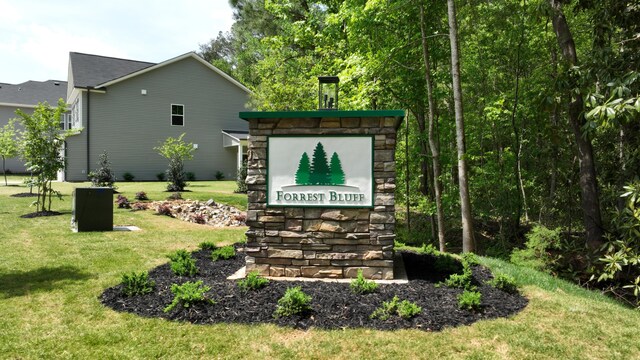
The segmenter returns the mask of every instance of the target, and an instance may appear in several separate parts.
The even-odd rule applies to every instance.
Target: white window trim
[[[173,126],[185,126],[185,105],[183,104],[171,104],[170,111],[170,125]],[[173,122],[173,115],[174,117],[173,110],[173,106],[181,106],[182,108],[182,125],[174,125]],[[177,114],[176,114],[176,116],[181,116]]]

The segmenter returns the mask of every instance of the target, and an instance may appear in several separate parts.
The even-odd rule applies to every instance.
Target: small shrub
[[[134,175],[129,172],[125,172],[123,175],[123,180],[127,182],[132,182],[135,177]]]
[[[468,252],[461,254],[462,261],[464,266],[474,266],[479,265],[479,259],[477,255],[473,253],[469,252]]]
[[[147,195],[146,192],[142,191],[135,193],[135,199],[142,201],[146,200],[150,200],[149,199]]]
[[[136,202],[130,206],[134,210],[147,210],[148,208],[148,204],[139,202]]]
[[[373,281],[364,278],[363,273],[361,269],[359,269],[356,278],[351,281],[350,287],[353,292],[357,294],[366,294],[371,293],[376,291],[379,285]]]
[[[173,192],[169,197],[168,195],[167,200],[174,200],[172,201],[178,200],[182,200],[182,194],[179,192]]]
[[[164,204],[160,204],[157,208],[157,213],[161,215],[172,216],[171,207],[168,205]]]
[[[456,288],[460,288],[467,289],[471,287],[471,283],[472,277],[470,271],[465,271],[461,274],[452,274],[446,279],[444,284],[448,287]]]
[[[458,305],[460,309],[475,311],[479,310],[481,305],[481,298],[482,296],[480,292],[474,291],[465,290],[462,294],[458,295]]]
[[[199,248],[203,250],[214,250],[216,247],[214,243],[209,241],[204,241],[206,242],[202,242],[199,244]]]
[[[126,197],[121,195],[118,195],[116,200],[115,203],[116,203],[118,208],[126,209],[130,209],[131,208],[131,204],[130,203]]]
[[[419,307],[416,303],[411,302],[407,300],[402,300],[398,305],[397,311],[398,315],[404,319],[409,319],[421,313],[422,309],[423,308]]]
[[[175,295],[172,301],[164,310],[165,313],[170,311],[180,304],[185,308],[192,306],[198,303],[205,303],[214,304],[215,302],[205,296],[205,293],[211,289],[209,286],[204,286],[202,281],[195,282],[186,282],[181,285],[173,284],[171,287],[171,292]]]
[[[156,177],[158,181],[163,182],[164,182],[166,177],[164,172],[163,172],[156,174]]]
[[[146,294],[152,292],[156,282],[148,279],[148,272],[144,271],[136,274],[136,272],[126,273],[122,275],[122,283],[123,287],[122,291],[125,296],[129,296],[141,295]]]
[[[299,286],[298,287],[288,288],[283,296],[278,301],[276,309],[274,313],[274,317],[277,318],[284,316],[289,316],[306,312],[311,311],[311,297],[303,292]]]
[[[181,276],[195,276],[197,272],[196,262],[186,250],[180,249],[169,255],[168,256],[171,261],[170,267],[174,274]]]
[[[215,175],[215,179],[219,181],[223,180],[225,178],[224,174],[220,171],[216,171]]]
[[[430,255],[436,256],[440,255],[440,252],[435,247],[433,244],[423,244],[421,248],[419,250],[420,253]]]
[[[515,280],[514,278],[504,274],[498,274],[491,280],[486,282],[487,284],[503,291],[510,294],[514,294],[518,292]]]
[[[194,223],[201,224],[206,224],[206,219],[204,215],[202,214],[193,214],[191,218]]]
[[[230,246],[226,246],[218,248],[212,251],[212,255],[211,256],[213,261],[217,261],[219,259],[227,260],[236,256],[235,248],[233,246],[229,245]]]
[[[247,163],[248,162],[244,161],[241,167],[238,171],[237,173],[236,184],[236,188],[233,192],[240,193],[246,193],[247,191],[247,186],[245,182],[247,175]]]
[[[185,175],[187,181],[195,181],[196,179],[195,173],[191,172],[186,172]]]
[[[558,258],[551,253],[551,250],[559,249],[561,245],[561,232],[560,228],[553,229],[549,229],[541,225],[535,225],[526,236],[527,240],[525,249],[517,250],[513,251],[510,258],[511,262],[517,265],[531,268],[549,273],[553,272]]]
[[[258,271],[250,271],[243,280],[239,280],[237,284],[241,289],[245,291],[252,290],[257,290],[262,288],[269,284],[269,280],[259,275]]]
[[[108,187],[114,189],[118,189],[114,184],[116,180],[115,175],[111,169],[111,164],[108,158],[108,154],[105,150],[99,157],[99,161],[98,162],[99,168],[94,171],[89,172],[88,177],[91,182],[93,187]]]
[[[381,320],[386,320],[392,315],[396,314],[405,319],[408,319],[419,314],[423,309],[416,304],[407,300],[400,301],[398,297],[394,296],[390,301],[383,302],[383,304],[373,312],[370,316],[371,319],[379,318]]]

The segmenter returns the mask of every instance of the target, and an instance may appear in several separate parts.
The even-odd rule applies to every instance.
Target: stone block
[[[361,121],[361,127],[367,128],[380,127],[380,118],[375,117],[373,118],[362,118]]]
[[[379,162],[390,162],[394,161],[394,151],[392,150],[376,150],[374,154],[374,161]]]
[[[363,260],[362,263],[363,266],[376,267],[386,267],[393,268],[394,264],[393,260]]]
[[[304,218],[307,219],[319,219],[322,212],[322,209],[316,208],[305,208],[304,211]]]
[[[285,219],[285,217],[283,216],[275,216],[263,215],[265,216],[260,216],[258,217],[258,221],[265,223],[275,222],[278,223],[284,223]]]
[[[281,277],[285,275],[285,267],[283,266],[270,266],[269,272],[269,276],[276,277]]]
[[[385,172],[396,171],[396,162],[394,161],[392,162],[384,162],[384,166],[383,168]],[[393,189],[395,189],[395,185],[394,184]],[[386,184],[389,185],[393,185],[391,184]]]
[[[269,276],[269,273],[270,265],[266,264],[250,264],[252,265],[247,264],[246,270],[246,274],[252,271],[257,271],[259,275],[264,276]]]
[[[272,223],[263,223],[265,229],[278,230],[284,230],[284,223],[282,222],[274,222]]]
[[[331,260],[330,264],[333,266],[345,267],[346,266],[361,266],[362,264],[362,260],[356,260]]]
[[[286,218],[291,219],[300,219],[304,218],[304,210],[301,208],[285,208],[285,214]]]
[[[370,231],[369,230],[369,221],[358,221],[356,227],[355,232],[361,233]],[[368,213],[367,216],[368,218]]]
[[[342,268],[337,267],[325,266],[301,266],[301,272],[302,276],[306,277],[319,278],[342,278],[342,272],[343,274]]]
[[[330,260],[328,259],[310,259],[309,261],[309,265],[312,266],[325,266],[330,265]]]
[[[341,127],[346,128],[356,128],[360,127],[360,118],[341,118]]]
[[[249,162],[257,160],[262,160],[266,159],[266,149],[258,148],[254,149],[249,149],[248,152],[248,158]]]
[[[264,184],[266,183],[266,179],[265,175],[248,175],[245,180],[246,184]]]
[[[320,217],[323,220],[343,221],[348,220],[355,220],[361,218],[361,211],[354,209],[349,209],[347,210],[331,210],[323,212]]]
[[[271,237],[280,235],[278,230],[267,230],[265,231],[264,232],[265,236]]]
[[[307,234],[303,232],[287,231],[280,231],[279,234],[281,237],[286,238],[306,238],[307,236]]]
[[[301,220],[296,219],[294,220],[286,220],[285,223],[285,229],[289,230],[290,231],[302,231],[302,229],[303,221]]]
[[[292,265],[295,266],[308,266],[309,264],[309,260],[292,260]]]
[[[375,251],[371,250],[373,251],[367,251],[363,254],[362,259],[365,260],[380,260],[384,259],[382,251]]]
[[[280,258],[299,259],[303,259],[303,254],[302,250],[280,249],[276,249],[270,248],[267,252],[269,258]]]
[[[344,278],[356,278],[360,269],[364,277],[368,279],[382,279],[383,275],[383,269],[379,268],[371,267],[365,267],[360,266],[356,267],[348,267],[344,268]]]
[[[359,233],[349,233],[346,235],[346,239],[352,240],[361,239],[368,239],[370,236],[371,235],[367,232],[363,232]]]
[[[322,225],[323,221],[321,220],[304,220],[303,223],[303,227],[304,231],[313,232],[319,231]]]
[[[248,202],[253,203],[262,203],[266,202],[266,193],[263,191],[249,191],[247,192]]]
[[[256,258],[256,264],[260,264],[281,265],[291,265],[291,263],[292,259],[288,258]]]
[[[316,255],[316,259],[342,260],[353,259],[361,259],[361,254],[353,252],[352,253],[344,252],[328,252],[326,253],[317,253]]]
[[[320,122],[320,118],[286,118],[284,119],[279,119],[277,126],[278,129],[290,129],[311,128],[318,128]]]
[[[341,123],[340,123],[339,119],[322,119],[320,123],[320,128],[340,128]]]
[[[315,259],[316,255],[316,251],[310,251],[304,250],[303,253],[303,258],[306,259]]]
[[[300,268],[288,267],[285,268],[284,276],[289,277],[299,277],[301,276],[301,272]]]
[[[395,218],[393,213],[383,212],[372,212],[370,216],[370,220],[371,224],[378,224],[391,223],[395,222]]]
[[[386,206],[395,205],[395,198],[393,193],[376,193],[375,196],[374,205],[379,206],[377,205],[382,205]]]

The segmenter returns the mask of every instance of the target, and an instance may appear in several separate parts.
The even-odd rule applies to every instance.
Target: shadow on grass
[[[24,272],[20,271],[5,273],[6,270],[0,270],[0,298],[8,298],[22,296],[29,294],[57,289],[74,282],[85,281],[93,277],[93,275],[73,266],[58,266],[56,267],[44,267]]]

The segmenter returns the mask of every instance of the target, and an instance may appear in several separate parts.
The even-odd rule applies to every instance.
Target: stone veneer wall
[[[249,124],[247,185],[248,195],[246,265],[246,272],[257,270],[261,275],[278,277],[351,278],[356,277],[358,269],[362,269],[365,277],[373,279],[393,279],[393,244],[395,237],[395,161],[396,131],[401,119],[397,117],[321,117],[306,118],[249,118]],[[361,134],[374,135],[374,207],[359,209],[334,208],[266,207],[266,176],[267,136],[280,134],[297,135]]]

